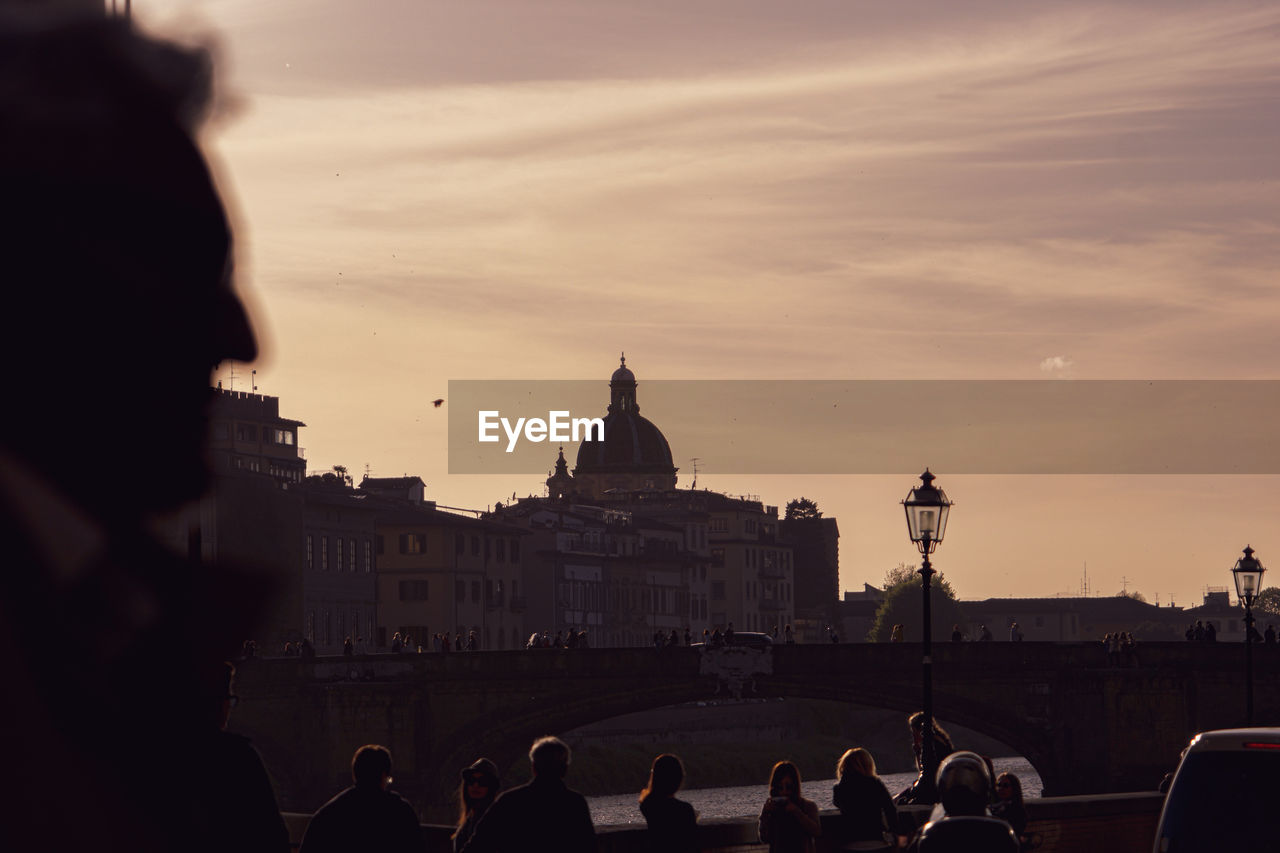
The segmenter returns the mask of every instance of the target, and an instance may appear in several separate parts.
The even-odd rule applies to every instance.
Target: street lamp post
[[[929,556],[944,537],[951,503],[943,491],[933,486],[934,475],[927,469],[921,476],[922,485],[913,488],[903,502],[911,540],[915,543],[923,558],[922,568],[917,572],[921,575],[923,630],[922,669],[923,703],[922,748],[922,764],[923,778],[932,786],[937,767],[934,735],[931,660],[931,579],[934,573]]]
[[[1252,606],[1261,587],[1261,580],[1266,568],[1253,556],[1254,550],[1247,545],[1243,552],[1244,556],[1238,560],[1232,570],[1238,597],[1245,610],[1246,690],[1246,725],[1253,726],[1253,692],[1252,647],[1254,637]]]

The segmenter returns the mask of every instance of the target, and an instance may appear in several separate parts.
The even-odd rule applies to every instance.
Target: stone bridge
[[[236,689],[242,699],[230,727],[253,738],[277,781],[283,809],[311,811],[349,781],[349,760],[356,746],[373,742],[388,745],[396,759],[396,788],[414,801],[422,814],[449,817],[440,808],[457,784],[457,771],[483,753],[504,766],[520,757],[533,739],[626,713],[689,701],[731,697],[806,697],[911,712],[921,705],[920,645],[906,644],[776,645],[772,650],[624,649],[547,650],[300,659],[257,659],[240,665]],[[1191,734],[1244,723],[1244,649],[1238,644],[1151,643],[1139,646],[1136,667],[1109,668],[1100,643],[938,643],[934,649],[934,701],[937,718],[993,736],[1030,760],[1041,776],[1046,796],[1151,789],[1174,763]],[[1258,645],[1254,657],[1256,724],[1280,725],[1280,649]]]

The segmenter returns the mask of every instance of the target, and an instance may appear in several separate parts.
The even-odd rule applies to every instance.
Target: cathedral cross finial
[[[622,368],[623,367],[625,367],[625,352],[624,350],[621,354],[621,359],[620,359]]]

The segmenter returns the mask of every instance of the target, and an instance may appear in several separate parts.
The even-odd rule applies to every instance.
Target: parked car
[[[759,649],[768,649],[774,644],[772,638],[768,633],[743,631],[736,631],[724,638],[723,646],[744,647]],[[702,648],[704,643],[696,643],[691,646],[697,648]]]
[[[1280,728],[1248,728],[1207,731],[1196,735],[1184,753],[1163,806],[1152,853],[1211,853],[1276,849],[1277,833],[1274,810],[1280,802]]]

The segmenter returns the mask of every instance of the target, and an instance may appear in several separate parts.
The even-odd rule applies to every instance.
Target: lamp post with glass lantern
[[[1261,588],[1261,581],[1265,568],[1253,555],[1253,549],[1247,545],[1243,552],[1244,556],[1238,560],[1232,571],[1238,597],[1245,610],[1246,685],[1246,724],[1251,726],[1253,722],[1253,694],[1252,649],[1254,630],[1254,620],[1251,609],[1257,595]]]
[[[923,777],[932,786],[937,764],[934,736],[931,662],[931,579],[934,573],[929,556],[944,537],[951,503],[942,490],[933,486],[934,475],[927,469],[921,476],[922,484],[912,489],[903,503],[910,535],[923,557],[923,566],[918,572],[921,576],[923,628],[922,671],[923,702],[922,749],[921,753]]]

